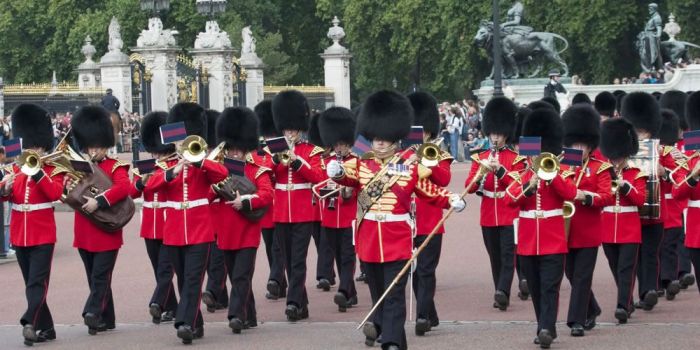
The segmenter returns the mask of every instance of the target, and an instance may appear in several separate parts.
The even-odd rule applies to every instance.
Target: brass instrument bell
[[[180,155],[186,160],[192,163],[197,163],[205,159],[207,152],[207,144],[204,138],[196,135],[191,135],[186,138],[180,146],[179,151]]]
[[[558,174],[560,166],[559,160],[553,153],[544,152],[534,159],[533,168],[539,178],[546,181],[552,180]]]

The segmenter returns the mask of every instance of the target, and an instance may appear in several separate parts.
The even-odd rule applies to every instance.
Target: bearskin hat
[[[652,92],[652,94],[651,94],[657,101],[661,99],[662,93],[658,91],[654,91],[656,92]]]
[[[498,134],[508,136],[512,135],[517,124],[516,115],[518,110],[513,101],[505,97],[495,97],[486,104],[483,114],[482,125],[482,130],[485,135]]]
[[[217,139],[216,128],[217,120],[220,116],[221,113],[215,110],[208,109],[205,112],[207,119],[207,134],[206,141],[209,148],[216,147],[217,143]]]
[[[684,130],[688,130],[688,124],[685,117],[685,106],[688,95],[682,91],[674,90],[670,90],[663,94],[659,102],[661,108],[666,108],[670,109],[674,111],[678,117],[681,129]]]
[[[81,150],[90,147],[112,148],[115,144],[115,139],[114,130],[110,114],[107,110],[100,106],[84,106],[76,112],[71,121],[71,128],[76,141]]]
[[[280,135],[275,126],[272,114],[272,100],[263,100],[255,106],[254,110],[258,118],[259,124],[259,131],[260,135],[270,137],[274,137]]]
[[[523,126],[524,122],[529,115],[532,111],[530,108],[523,106],[518,109],[516,116],[516,124],[512,136],[508,141],[508,143],[513,144],[517,144],[522,133]]]
[[[169,144],[163,145],[160,134],[160,127],[167,123],[168,112],[156,111],[147,114],[144,118],[141,125],[140,132],[141,141],[146,151],[155,154],[169,154],[175,152],[175,144]]]
[[[534,110],[543,108],[550,109],[554,111],[556,111],[555,107],[551,104],[551,103],[540,100],[536,100],[536,101],[531,102],[526,106],[531,110],[535,111]]]
[[[583,93],[576,93],[572,99],[572,106],[573,104],[584,103],[591,104],[592,102],[590,98],[587,94]]]
[[[42,148],[46,151],[52,150],[54,144],[53,129],[51,118],[48,111],[41,107],[35,104],[21,104],[13,110],[11,117],[12,130],[14,137],[22,138],[22,148]]]
[[[700,91],[696,91],[688,96],[686,103],[686,109],[685,113],[686,119],[689,125],[689,130],[696,130],[700,129]]]
[[[412,108],[409,100],[405,96],[393,91],[383,90],[371,94],[365,101],[361,109],[357,122],[357,133],[361,134],[369,140],[378,139],[392,142],[396,142],[406,137],[410,132],[414,117]]]
[[[660,144],[669,146],[673,146],[679,139],[680,123],[679,118],[673,110],[664,108],[661,111],[662,120],[662,124],[661,128],[659,132],[659,136]]]
[[[414,126],[422,126],[425,133],[430,135],[431,139],[439,136],[440,126],[439,112],[437,106],[438,102],[432,95],[426,92],[415,92],[408,95],[407,96],[414,110]]]
[[[639,147],[637,135],[632,124],[624,118],[612,118],[603,122],[601,126],[601,138],[600,149],[603,155],[608,159],[615,160],[629,157],[633,155],[637,154]]]
[[[352,146],[355,141],[355,136],[354,132],[356,125],[355,118],[352,111],[346,108],[340,107],[332,107],[323,112],[320,117],[318,123],[321,139],[324,145],[330,146],[334,146],[339,143],[343,143]]]
[[[258,129],[259,125],[257,116],[253,111],[245,107],[229,107],[223,111],[216,122],[215,131],[216,139],[217,143],[226,142],[226,148],[231,149],[236,149],[248,152],[257,149],[259,144],[258,137]]]
[[[659,104],[653,96],[647,93],[641,92],[634,92],[625,96],[622,103],[621,116],[631,122],[636,129],[649,132],[653,139],[657,137],[662,123]]]
[[[622,106],[622,102],[624,98],[627,94],[627,92],[620,90],[615,90],[613,93],[616,99],[616,104],[615,108],[619,115],[621,112]]]
[[[557,113],[561,113],[561,106],[557,99],[552,97],[544,97],[540,100],[542,101],[550,104],[553,106]]]
[[[523,125],[522,136],[535,137],[541,137],[541,151],[551,153],[558,156],[562,151],[562,147],[564,132],[561,118],[557,112],[551,109],[541,108],[532,111],[525,120]]]
[[[312,144],[319,147],[324,147],[324,144],[321,138],[319,127],[319,123],[320,115],[319,113],[313,113],[310,118],[310,120],[307,133],[308,141]]]
[[[615,115],[616,106],[617,104],[617,100],[613,94],[607,91],[603,91],[596,96],[594,103],[596,109],[601,116],[612,117]]]
[[[596,110],[589,104],[576,104],[566,110],[562,117],[564,130],[564,140],[563,144],[568,147],[576,143],[581,143],[585,144],[592,150],[597,149],[600,139],[600,116]]]
[[[310,116],[310,111],[306,97],[300,92],[296,90],[286,90],[277,94],[272,101],[272,113],[275,126],[278,132],[281,133],[285,130],[294,130],[307,131],[309,126]]]
[[[169,123],[184,122],[187,134],[188,135],[197,135],[204,138],[208,137],[208,118],[203,107],[195,103],[183,102],[175,105],[170,110],[167,121]]]

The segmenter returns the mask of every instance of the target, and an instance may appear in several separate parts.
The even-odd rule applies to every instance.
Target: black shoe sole
[[[549,349],[553,341],[553,338],[551,334],[541,332],[538,336],[540,348],[545,349]]]
[[[658,294],[654,293],[650,291],[644,296],[644,310],[647,311],[651,311],[658,302]]]
[[[628,317],[628,312],[624,310],[620,309],[618,310],[616,310],[614,316],[618,321],[620,324],[624,324],[627,323]]]
[[[362,331],[366,338],[365,341],[365,345],[370,347],[374,346],[375,343],[378,336],[376,327],[372,324],[367,323],[363,326]]]
[[[428,320],[424,320],[421,322],[416,322],[415,328],[415,332],[416,336],[424,336],[425,334],[426,333],[430,331],[430,323]]]
[[[181,339],[183,344],[187,345],[191,344],[193,339],[194,339],[194,335],[192,330],[181,329],[177,329],[177,337]]]
[[[299,320],[300,319],[299,314],[299,310],[297,309],[286,309],[285,312],[286,317],[289,322],[295,322]]]
[[[229,323],[229,328],[231,328],[233,333],[236,334],[240,334],[244,327],[244,325],[242,321],[238,319],[232,319]]]
[[[695,276],[691,274],[684,274],[680,279],[681,288],[683,289],[687,289],[687,287],[694,285],[696,281]]]

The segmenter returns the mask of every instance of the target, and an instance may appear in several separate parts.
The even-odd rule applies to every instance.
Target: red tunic
[[[324,150],[305,141],[301,141],[295,145],[294,152],[302,162],[302,166],[296,171],[291,168],[280,163],[273,165],[273,172],[275,180],[274,219],[275,223],[300,223],[317,221],[315,210],[319,210],[313,206],[311,186],[323,180],[323,171],[321,168],[321,154]]]
[[[213,221],[217,235],[217,246],[223,250],[238,250],[246,248],[257,248],[260,243],[261,221],[253,222],[248,220],[234,208],[232,204],[220,199],[215,203],[211,204],[214,214],[215,219]],[[271,169],[255,163],[255,158],[249,154],[246,158],[246,164],[244,168],[244,173],[247,178],[256,185],[257,192],[249,198],[243,200],[243,205],[248,208],[253,210],[266,207],[272,203],[273,195],[272,183],[270,179]]]
[[[576,188],[573,182],[573,173],[565,170],[549,182],[540,180],[536,190],[531,189],[525,193],[523,187],[528,185],[530,178],[534,175],[534,171],[526,171],[506,188],[507,199],[510,205],[514,206],[519,210],[517,255],[537,256],[568,253],[564,219],[562,215],[563,202],[574,200],[576,193]]]
[[[115,250],[119,249],[123,243],[122,230],[114,232],[106,232],[101,230],[80,213],[75,211],[74,240],[74,247],[92,252],[99,252]],[[129,196],[131,185],[128,173],[129,165],[118,160],[107,157],[103,160],[97,163],[98,167],[108,175],[113,183],[111,188],[102,193],[98,197],[103,197],[108,205],[112,205],[125,199]]]
[[[210,191],[210,186],[224,180],[228,175],[227,169],[220,163],[205,159],[199,168],[193,165],[186,166],[176,177],[172,178],[172,170],[164,171],[159,169],[149,180],[146,186],[158,192],[163,191],[166,195],[168,201],[165,212],[165,219],[163,243],[172,246],[182,246],[213,242],[214,236],[208,199]],[[167,165],[170,169],[177,164],[177,160],[167,161]]]
[[[622,172],[622,177],[626,182],[630,184],[629,192],[623,194],[621,189],[613,198],[611,203],[603,209],[602,220],[602,243],[617,244],[641,243],[641,223],[638,211],[638,207],[644,204],[646,193],[646,175],[637,168],[631,167],[626,167]]]
[[[273,196],[273,200],[268,207],[268,210],[264,216],[261,221],[261,229],[273,229],[275,225],[273,220],[274,214],[274,194]],[[260,164],[262,166],[267,168],[272,169],[273,165],[272,158],[269,152],[265,151],[261,154],[257,153],[252,156],[255,160],[256,164]],[[273,186],[275,182],[274,175],[270,172],[269,176]],[[274,187],[273,190],[274,193]]]
[[[168,201],[164,191],[155,192],[149,187],[145,187],[141,180],[141,176],[135,175],[132,183],[130,196],[135,199],[143,196],[143,201],[141,213],[141,218],[140,237],[145,239],[162,240],[165,220],[165,209],[164,204]]]
[[[679,171],[679,175],[682,179],[673,189],[672,194],[675,199],[680,200],[688,200],[688,209],[685,230],[686,235],[685,246],[689,248],[700,248],[700,186],[698,186],[696,181],[688,176],[690,172],[696,165],[700,159],[700,154],[696,153],[688,160],[688,169],[683,168]]]
[[[587,248],[598,247],[601,243],[602,238],[601,235],[602,227],[601,214],[603,207],[614,203],[614,199],[611,191],[611,164],[593,158],[589,158],[581,167],[575,167],[561,166],[564,168],[574,172],[573,180],[579,190],[585,191],[589,193],[584,202],[579,201],[575,201],[575,213],[570,221],[570,225],[568,243],[568,248]]]
[[[443,211],[442,207],[431,204],[429,200],[419,197],[415,198],[416,206],[416,235],[429,235],[436,225],[442,219]],[[453,159],[448,153],[443,152],[437,165],[430,168],[430,175],[429,179],[436,185],[441,187],[445,187],[449,185],[451,178],[451,166]],[[441,225],[436,232],[436,234],[443,234],[445,231],[444,226]]]
[[[395,171],[388,174],[389,177],[399,176],[395,184],[378,199],[371,207],[360,223],[355,234],[356,251],[361,261],[373,263],[382,263],[409,259],[412,254],[412,224],[409,213],[410,209],[411,195],[415,194],[426,199],[430,199],[430,203],[445,208],[449,207],[449,199],[450,193],[445,189],[434,184],[427,178],[419,178],[418,166],[413,165],[394,167]],[[362,159],[347,161],[343,164],[346,171],[344,176],[336,181],[341,185],[354,187],[361,192],[369,182],[383,167],[381,161],[369,155],[365,155]],[[408,151],[402,154],[406,160],[412,155],[412,151]]]
[[[683,179],[678,177],[680,168],[683,168],[687,170],[687,165],[685,160],[674,161],[672,168],[666,168],[666,170],[669,174],[665,180],[661,182],[661,189],[666,208],[666,219],[664,222],[664,228],[666,229],[683,227],[683,212],[687,206],[687,200],[677,200],[673,199],[672,193],[674,181],[682,181]],[[671,152],[675,149],[674,147],[666,146],[663,152],[667,154]]]
[[[349,199],[345,199],[339,194],[335,199],[335,209],[329,209],[330,199],[328,198],[322,201],[321,205],[323,209],[322,220],[321,226],[331,228],[351,228],[356,217],[357,211],[357,191],[353,189],[348,189],[352,191],[352,195]],[[343,158],[343,162],[354,162],[358,159],[354,154],[350,154]],[[333,153],[332,155],[323,159],[324,164],[328,164],[331,160],[337,159]],[[337,185],[332,180],[328,182]]]
[[[14,182],[8,196],[3,198],[11,203],[10,234],[10,242],[13,246],[22,247],[28,247],[46,244],[52,244],[56,242],[56,226],[52,202],[59,200],[61,196],[63,187],[63,173],[48,165],[44,165],[39,173],[32,177],[20,172],[16,172]]]
[[[486,227],[509,226],[513,225],[513,220],[518,217],[518,208],[507,205],[505,190],[513,180],[513,174],[516,174],[525,169],[526,165],[526,158],[518,155],[516,152],[506,147],[496,151],[493,157],[497,156],[503,170],[488,173],[482,180],[483,184],[481,191],[483,192],[480,214],[480,225]],[[474,193],[480,189],[479,183],[472,182],[480,167],[478,160],[486,161],[491,155],[491,149],[477,154],[472,155],[472,165],[468,176],[465,182],[465,186],[473,185],[468,189],[468,193]]]

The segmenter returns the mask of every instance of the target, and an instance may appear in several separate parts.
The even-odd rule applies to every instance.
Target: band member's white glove
[[[450,197],[449,201],[450,205],[454,210],[454,211],[459,212],[463,211],[465,209],[466,205],[465,201],[457,194],[451,194]]]
[[[337,161],[335,160],[331,160],[327,165],[326,172],[329,178],[337,178],[342,176],[344,172],[342,165]]]

